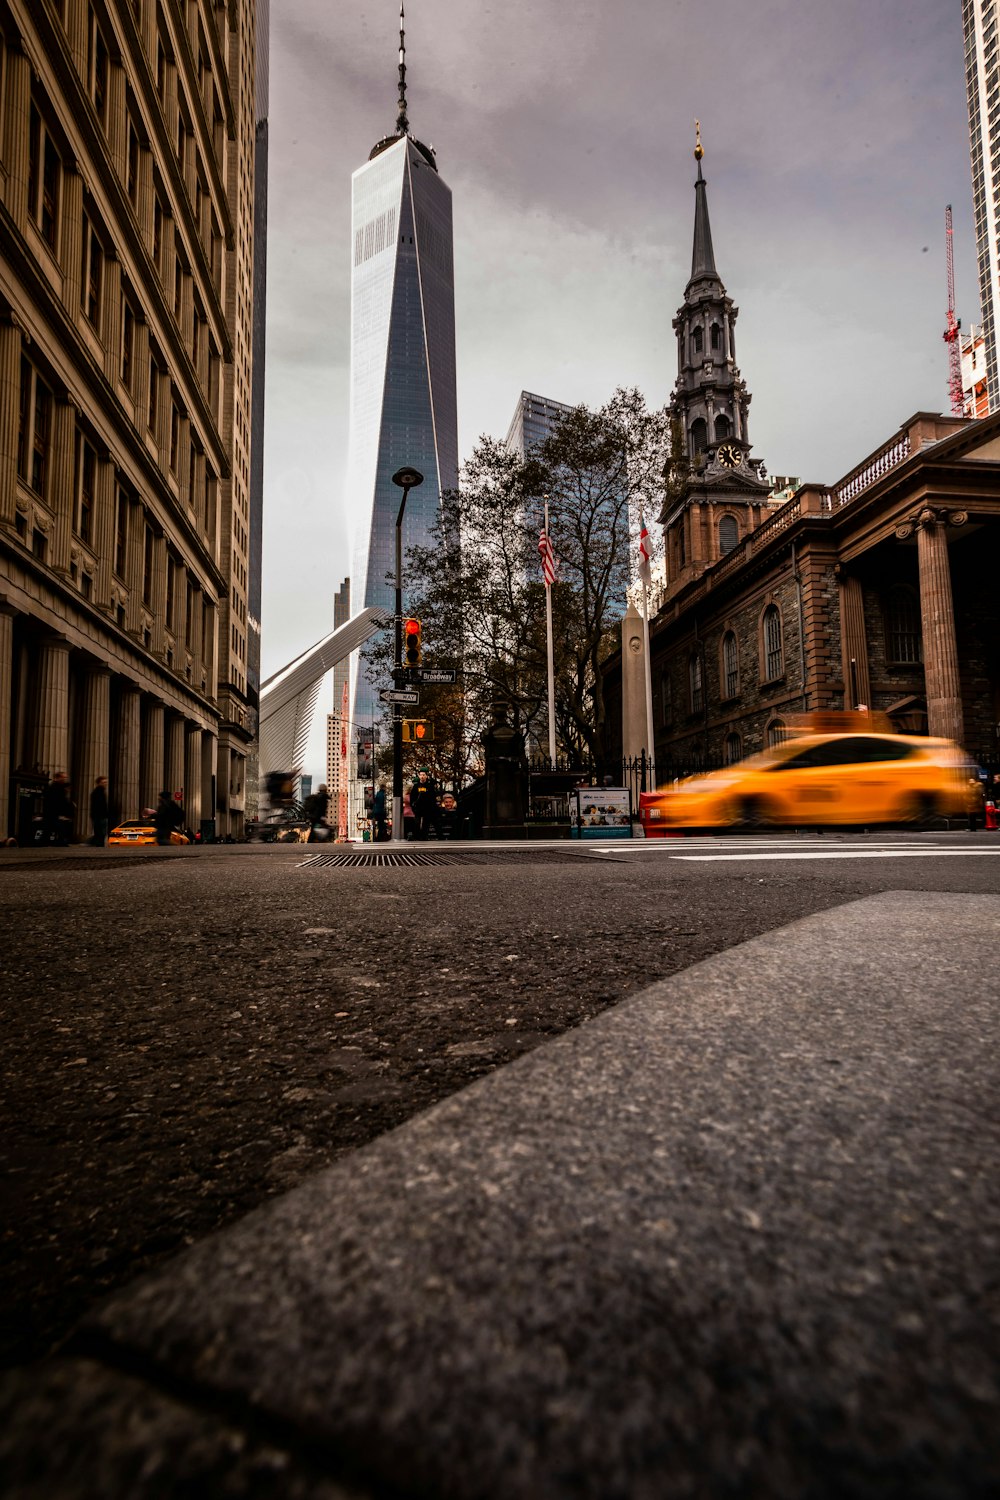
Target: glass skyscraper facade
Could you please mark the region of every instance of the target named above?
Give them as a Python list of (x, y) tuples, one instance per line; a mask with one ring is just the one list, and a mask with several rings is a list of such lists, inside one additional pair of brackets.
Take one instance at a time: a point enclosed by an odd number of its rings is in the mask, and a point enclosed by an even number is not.
[[(352, 313), (349, 488), (354, 534), (351, 588), (352, 612), (371, 606), (392, 606), (395, 569), (395, 525), (402, 493), (392, 482), (392, 474), (404, 466), (416, 468), (424, 477), (422, 485), (409, 493), (403, 528), (403, 549), (426, 544), (439, 513), (441, 492), (457, 485), (458, 460), (452, 211), (450, 190), (439, 176), (432, 152), (405, 133), (381, 142), (352, 178)], [(372, 721), (379, 684), (370, 683), (356, 656), (353, 666), (353, 720), (365, 726)]]
[(1000, 286), (1000, 254), (998, 250), (998, 220), (1000, 216), (1000, 47), (997, 0), (963, 0), (963, 11), (973, 193), (983, 337), (985, 350), (988, 410), (993, 413), (1000, 403), (995, 323)]
[(555, 429), (559, 422), (575, 409), (571, 406), (522, 390), (505, 439), (506, 446), (523, 459), (532, 449), (541, 445)]

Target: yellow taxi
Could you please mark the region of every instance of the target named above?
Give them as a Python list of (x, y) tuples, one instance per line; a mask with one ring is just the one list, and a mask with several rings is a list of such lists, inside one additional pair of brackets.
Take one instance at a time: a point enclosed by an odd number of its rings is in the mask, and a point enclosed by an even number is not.
[(685, 778), (674, 785), (640, 797), (640, 819), (646, 837), (663, 837), (679, 830), (725, 826), (751, 827), (916, 822), (935, 815), (965, 816), (977, 803), (976, 771), (961, 748), (949, 740), (856, 729), (849, 733), (807, 732), (717, 772)]
[[(108, 844), (112, 846), (141, 845), (157, 844), (156, 829), (151, 819), (125, 820), (113, 828), (108, 836)], [(187, 835), (177, 830), (172, 830), (170, 836), (170, 843), (174, 845), (186, 845), (191, 842)]]

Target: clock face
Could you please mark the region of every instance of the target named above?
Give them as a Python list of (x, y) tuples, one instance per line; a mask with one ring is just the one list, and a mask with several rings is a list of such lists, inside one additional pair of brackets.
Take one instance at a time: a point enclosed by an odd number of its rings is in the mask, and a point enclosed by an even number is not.
[(734, 443), (723, 443), (717, 450), (717, 459), (719, 463), (728, 468), (738, 467), (742, 459), (741, 449)]

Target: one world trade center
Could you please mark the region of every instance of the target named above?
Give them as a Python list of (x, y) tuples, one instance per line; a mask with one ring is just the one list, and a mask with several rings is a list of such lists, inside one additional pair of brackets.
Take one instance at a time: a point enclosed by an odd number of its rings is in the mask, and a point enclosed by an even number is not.
[[(352, 615), (371, 605), (392, 608), (396, 520), (401, 496), (390, 477), (403, 466), (417, 469), (425, 477), (422, 485), (409, 493), (403, 529), (403, 548), (427, 544), (439, 514), (441, 493), (457, 484), (457, 422), (452, 214), (451, 192), (439, 175), (433, 150), (411, 137), (407, 115), (403, 14), (400, 10), (399, 108), (395, 134), (379, 141), (352, 180), (351, 384), (350, 393), (349, 499), (353, 524)], [(372, 724), (378, 688), (354, 659), (352, 720), (359, 729)]]

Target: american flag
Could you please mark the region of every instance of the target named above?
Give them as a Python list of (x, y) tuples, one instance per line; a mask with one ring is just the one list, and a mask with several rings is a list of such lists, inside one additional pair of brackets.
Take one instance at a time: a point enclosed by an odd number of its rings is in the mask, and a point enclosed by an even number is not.
[(556, 574), (556, 561), (550, 538), (544, 527), (541, 532), (538, 547), (545, 586), (549, 587), (553, 584)]
[(648, 586), (651, 580), (651, 555), (648, 531), (644, 519), (640, 518), (639, 559), (638, 570), (639, 576), (644, 585)]

